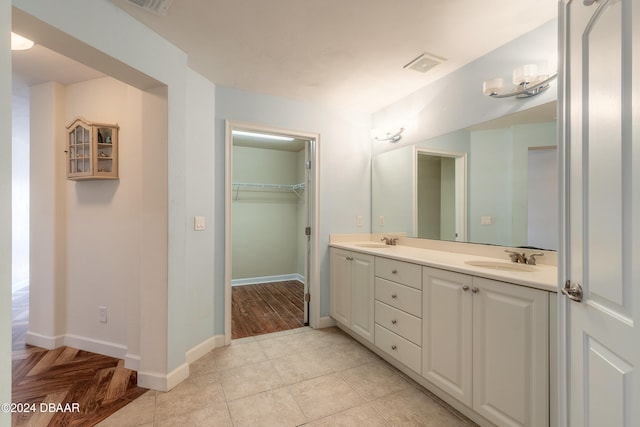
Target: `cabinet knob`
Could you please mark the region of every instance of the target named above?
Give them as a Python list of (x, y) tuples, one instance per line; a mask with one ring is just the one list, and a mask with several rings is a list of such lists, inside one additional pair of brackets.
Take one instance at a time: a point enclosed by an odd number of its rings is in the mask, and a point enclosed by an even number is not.
[(392, 345), (391, 348), (391, 349), (395, 351), (397, 348), (397, 346), (396, 345)]
[(395, 320), (393, 320), (390, 322), (394, 325), (397, 324), (397, 320), (393, 319)]
[(473, 293), (477, 293), (479, 292), (479, 288), (475, 287), (473, 287), (472, 290)]
[(397, 294), (392, 294), (391, 297), (393, 299), (397, 299)]
[(393, 269), (392, 272), (392, 274), (397, 274), (397, 270), (395, 269)]
[(464, 285), (462, 288), (463, 291), (467, 291), (471, 288), (467, 285)]
[(354, 259), (355, 258), (348, 256), (350, 257), (345, 257), (347, 258), (345, 259), (350, 261)]

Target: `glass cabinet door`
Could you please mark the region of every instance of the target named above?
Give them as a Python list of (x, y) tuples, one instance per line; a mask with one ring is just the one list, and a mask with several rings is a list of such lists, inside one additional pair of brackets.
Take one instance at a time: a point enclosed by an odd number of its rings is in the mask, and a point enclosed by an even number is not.
[(91, 165), (90, 161), (91, 157), (91, 144), (90, 129), (85, 128), (78, 124), (69, 134), (68, 163), (68, 174), (75, 175), (80, 175), (92, 172), (91, 171)]

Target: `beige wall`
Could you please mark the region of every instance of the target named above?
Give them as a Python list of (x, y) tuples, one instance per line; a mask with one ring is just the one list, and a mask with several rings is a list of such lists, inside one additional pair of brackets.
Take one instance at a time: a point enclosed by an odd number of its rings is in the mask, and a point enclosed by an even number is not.
[[(66, 86), (49, 83), (33, 89), (31, 98), (32, 172), (32, 267), (33, 271), (30, 314), (30, 340), (48, 340), (54, 345), (65, 344), (123, 358), (134, 368), (140, 352), (140, 290), (145, 266), (158, 259), (166, 259), (166, 203), (162, 201), (166, 191), (166, 139), (157, 135), (166, 133), (166, 100), (150, 95), (116, 80), (108, 77)], [(63, 150), (66, 142), (65, 126), (79, 116), (92, 121), (119, 124), (119, 180), (73, 181), (65, 179)], [(151, 245), (143, 239), (149, 235), (148, 224), (156, 222), (153, 234), (163, 236), (162, 245)], [(98, 306), (107, 307), (107, 323), (100, 323), (98, 315)], [(159, 223), (146, 215), (150, 211), (161, 216)], [(47, 136), (56, 132), (59, 136), (54, 142)], [(149, 200), (149, 194), (156, 194), (156, 200)], [(161, 188), (159, 195), (150, 187)]]

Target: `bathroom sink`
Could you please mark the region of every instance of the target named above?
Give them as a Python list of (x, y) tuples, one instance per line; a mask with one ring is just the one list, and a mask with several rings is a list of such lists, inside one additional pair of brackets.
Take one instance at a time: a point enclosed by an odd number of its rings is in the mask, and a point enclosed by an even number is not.
[(510, 271), (531, 272), (538, 271), (535, 267), (528, 265), (509, 262), (493, 261), (466, 261), (465, 263), (472, 266), (490, 269), (506, 271)]
[(356, 246), (368, 248), (380, 248), (380, 249), (389, 247), (390, 246), (383, 243), (367, 242), (364, 243), (356, 243)]

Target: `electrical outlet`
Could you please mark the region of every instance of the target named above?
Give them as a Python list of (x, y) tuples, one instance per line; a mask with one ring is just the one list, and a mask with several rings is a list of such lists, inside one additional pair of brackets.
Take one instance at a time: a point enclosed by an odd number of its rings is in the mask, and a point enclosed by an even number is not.
[(481, 216), (481, 225), (491, 225), (492, 223), (492, 217), (490, 216)]
[(107, 310), (105, 306), (100, 306), (98, 307), (99, 313), (99, 321), (102, 323), (107, 323)]
[(363, 216), (359, 215), (356, 218), (356, 224), (358, 227), (362, 227), (363, 225)]
[(385, 219), (384, 215), (380, 215), (379, 218), (379, 222), (378, 220), (379, 226), (383, 227), (385, 224)]

